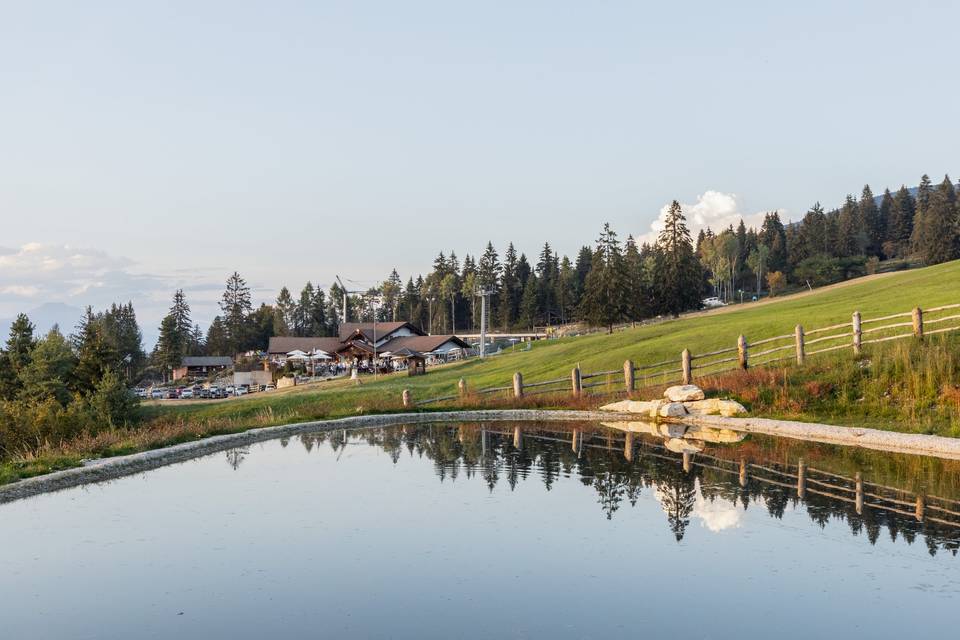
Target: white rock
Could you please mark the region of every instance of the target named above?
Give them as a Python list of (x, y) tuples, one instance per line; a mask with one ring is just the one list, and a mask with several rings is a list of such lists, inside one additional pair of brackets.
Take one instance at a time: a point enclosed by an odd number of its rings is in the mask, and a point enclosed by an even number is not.
[(610, 411), (641, 414), (650, 417), (656, 417), (660, 401), (641, 401), (626, 400), (602, 406), (600, 409), (604, 411)]
[(667, 388), (664, 392), (664, 397), (672, 402), (686, 402), (703, 400), (705, 396), (703, 391), (695, 385), (677, 385)]
[(740, 414), (746, 414), (747, 410), (738, 402), (730, 400), (719, 400), (718, 403), (720, 415), (726, 417), (731, 417)]
[(720, 413), (719, 400), (717, 399), (707, 399), (689, 402), (685, 402), (684, 405), (687, 409), (688, 413), (692, 415), (715, 415)]
[(659, 415), (662, 417), (679, 417), (687, 415), (687, 411), (683, 404), (679, 402), (670, 402), (661, 405), (659, 408)]

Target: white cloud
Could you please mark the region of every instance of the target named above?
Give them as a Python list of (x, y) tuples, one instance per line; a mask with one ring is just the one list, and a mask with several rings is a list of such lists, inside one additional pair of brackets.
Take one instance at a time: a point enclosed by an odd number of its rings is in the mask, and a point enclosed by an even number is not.
[[(696, 237), (700, 230), (708, 227), (716, 231), (721, 231), (732, 225), (736, 227), (742, 218), (747, 227), (759, 228), (767, 211), (743, 213), (737, 194), (708, 190), (698, 196), (695, 203), (681, 203), (681, 207), (687, 220), (687, 224), (692, 236)], [(665, 219), (671, 204), (667, 203), (661, 209), (657, 219), (651, 224), (649, 232), (637, 235), (637, 242), (655, 242), (659, 233), (663, 228)]]
[(696, 489), (696, 498), (693, 510), (693, 515), (700, 519), (702, 526), (715, 533), (732, 528), (739, 528), (741, 524), (742, 512), (735, 503), (719, 497), (709, 500), (703, 496), (698, 478)]
[(16, 285), (0, 286), (0, 295), (6, 295), (27, 298), (35, 297), (40, 294), (40, 289), (34, 286)]

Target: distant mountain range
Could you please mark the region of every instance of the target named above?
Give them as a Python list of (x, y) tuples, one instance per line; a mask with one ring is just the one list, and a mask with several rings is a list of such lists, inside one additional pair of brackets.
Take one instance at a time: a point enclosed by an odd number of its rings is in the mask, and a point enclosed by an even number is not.
[[(35, 335), (40, 336), (48, 332), (54, 325), (58, 325), (62, 334), (70, 335), (83, 316), (83, 310), (63, 303), (46, 303), (26, 312), (35, 327)], [(0, 318), (0, 343), (5, 342), (14, 318)]]

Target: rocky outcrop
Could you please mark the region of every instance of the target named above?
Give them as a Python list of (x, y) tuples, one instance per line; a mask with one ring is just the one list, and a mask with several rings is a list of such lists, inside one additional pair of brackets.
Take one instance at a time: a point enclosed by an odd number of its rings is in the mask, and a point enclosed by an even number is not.
[(701, 416), (714, 415), (729, 417), (746, 414), (746, 409), (736, 401), (720, 399), (705, 399), (703, 390), (694, 385), (681, 385), (668, 388), (664, 393), (664, 400), (642, 401), (627, 400), (609, 404), (601, 407), (601, 411), (612, 411), (637, 414), (652, 418), (670, 418), (679, 419), (689, 415)]

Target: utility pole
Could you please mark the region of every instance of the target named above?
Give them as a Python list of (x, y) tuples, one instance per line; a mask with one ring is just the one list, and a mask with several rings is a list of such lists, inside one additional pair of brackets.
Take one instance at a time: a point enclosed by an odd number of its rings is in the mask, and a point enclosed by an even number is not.
[(485, 358), (487, 316), (487, 300), (492, 291), (486, 290), (482, 290), (477, 293), (481, 296), (481, 313), (480, 336), (479, 356), (481, 359)]
[(342, 304), (342, 318), (341, 322), (346, 324), (347, 320), (348, 296), (347, 288), (342, 281), (339, 275), (335, 275), (336, 279), (340, 285), (343, 293)]

